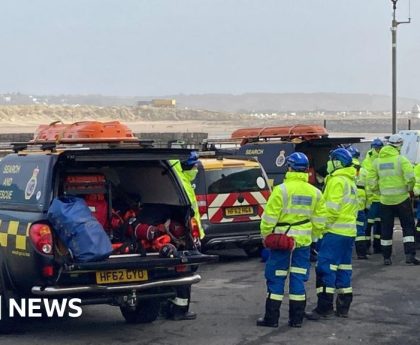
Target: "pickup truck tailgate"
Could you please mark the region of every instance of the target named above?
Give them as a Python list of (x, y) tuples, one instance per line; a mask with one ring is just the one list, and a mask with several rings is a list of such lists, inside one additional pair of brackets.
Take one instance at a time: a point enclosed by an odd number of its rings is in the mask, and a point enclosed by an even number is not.
[(135, 255), (119, 255), (113, 256), (106, 260), (97, 262), (79, 263), (75, 263), (67, 267), (66, 271), (95, 271), (99, 270), (143, 268), (144, 269), (155, 269), (172, 267), (183, 264), (184, 265), (198, 265), (204, 263), (217, 261), (218, 256), (214, 255), (209, 255), (198, 253), (185, 252), (185, 254), (174, 258), (162, 258), (157, 255), (149, 255), (145, 256)]

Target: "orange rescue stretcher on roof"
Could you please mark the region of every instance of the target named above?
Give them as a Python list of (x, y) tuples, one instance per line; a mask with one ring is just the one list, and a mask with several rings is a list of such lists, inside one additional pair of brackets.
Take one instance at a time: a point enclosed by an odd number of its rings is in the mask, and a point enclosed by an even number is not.
[(37, 142), (52, 141), (65, 143), (72, 142), (100, 142), (131, 141), (139, 141), (128, 127), (118, 121), (105, 122), (93, 121), (83, 121), (70, 124), (65, 124), (59, 121), (46, 125), (40, 125), (35, 132), (33, 142)]
[(257, 128), (243, 128), (232, 132), (231, 137), (233, 139), (242, 139), (247, 141), (252, 141), (252, 139), (267, 138), (274, 138), (286, 140), (290, 140), (296, 138), (300, 138), (304, 140), (308, 140), (319, 139), (324, 137), (328, 137), (328, 132), (324, 127), (316, 125), (295, 125), (293, 126), (265, 127)]

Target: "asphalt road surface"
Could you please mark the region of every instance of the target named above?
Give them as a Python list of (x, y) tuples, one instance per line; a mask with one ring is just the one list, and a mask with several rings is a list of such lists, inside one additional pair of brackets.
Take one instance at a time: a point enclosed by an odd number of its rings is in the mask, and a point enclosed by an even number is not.
[[(409, 345), (420, 344), (420, 266), (405, 265), (400, 231), (393, 236), (395, 240), (393, 265), (385, 267), (382, 263), (382, 257), (373, 254), (368, 261), (354, 260), (353, 266), (354, 278), (354, 300), (348, 319), (338, 318), (316, 322), (306, 321), (301, 329), (288, 328), (288, 307), (286, 298), (281, 310), (280, 325), (277, 329), (255, 327), (255, 321), (263, 312), (265, 296), (264, 265), (257, 258), (249, 259), (239, 250), (234, 250), (222, 256), (220, 262), (204, 266), (200, 270), (203, 281), (193, 287), (193, 301), (191, 309), (199, 314), (196, 321), (176, 321), (158, 320), (151, 324), (139, 325), (129, 325), (125, 323), (118, 308), (109, 306), (85, 306), (81, 318), (29, 320), (22, 321), (16, 334), (0, 336), (0, 345), (99, 344), (145, 344), (164, 345), (168, 344), (193, 345), (231, 345), (308, 344), (317, 345), (344, 344), (348, 345), (357, 344)], [(316, 299), (314, 285), (314, 271), (307, 286), (309, 298), (307, 310), (313, 309)]]

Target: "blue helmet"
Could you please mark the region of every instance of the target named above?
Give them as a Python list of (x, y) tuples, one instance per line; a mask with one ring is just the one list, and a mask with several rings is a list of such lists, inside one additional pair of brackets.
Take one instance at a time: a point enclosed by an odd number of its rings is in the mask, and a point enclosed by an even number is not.
[(291, 168), (292, 170), (297, 171), (303, 172), (307, 170), (309, 167), (309, 161), (307, 157), (304, 153), (300, 152), (294, 152), (286, 158), (286, 162), (287, 166)]
[(199, 158), (197, 151), (191, 151), (189, 158), (186, 160), (181, 162), (181, 167), (182, 165), (183, 170), (189, 170), (193, 168), (198, 162), (198, 156)]
[(381, 139), (377, 138), (373, 140), (371, 144), (371, 148), (378, 149), (379, 147), (379, 149), (383, 147), (384, 145), (383, 141)]
[(356, 159), (360, 157), (360, 151), (354, 146), (351, 145), (346, 148), (349, 151), (353, 158), (357, 158)]
[(337, 148), (330, 153), (330, 158), (333, 162), (335, 160), (341, 162), (341, 163), (343, 167), (347, 167), (352, 165), (352, 158), (353, 158), (351, 154), (347, 149), (341, 148)]

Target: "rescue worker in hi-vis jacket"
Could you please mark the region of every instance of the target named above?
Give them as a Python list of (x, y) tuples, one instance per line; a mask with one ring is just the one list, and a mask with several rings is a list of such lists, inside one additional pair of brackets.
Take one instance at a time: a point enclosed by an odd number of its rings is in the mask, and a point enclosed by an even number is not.
[(365, 234), (366, 238), (366, 246), (367, 254), (370, 253), (372, 231), (373, 229), (373, 253), (376, 254), (381, 253), (381, 245), (380, 241), (381, 237), (381, 229), (380, 206), (380, 198), (379, 191), (372, 191), (367, 183), (367, 176), (373, 168), (373, 163), (378, 156), (380, 151), (384, 145), (382, 141), (378, 137), (371, 142), (371, 150), (368, 151), (362, 164), (362, 168), (366, 171), (366, 177), (365, 188), (367, 200), (367, 222)]
[(270, 248), (270, 255), (266, 263), (265, 272), (267, 287), (267, 294), (265, 306), (265, 315), (257, 320), (257, 326), (277, 327), (280, 314), (280, 308), (284, 295), (284, 287), (287, 276), (289, 275), (289, 327), (301, 327), (306, 304), (305, 283), (309, 279), (310, 259), (310, 248), (312, 237), (321, 235), (326, 220), (325, 215), (326, 211), (321, 192), (315, 187), (308, 183), (308, 169), (309, 165), (308, 158), (302, 153), (296, 152), (285, 158), (288, 169), (283, 183), (274, 188), (265, 208), (260, 227), (265, 247)]
[(373, 190), (379, 190), (381, 206), (380, 208), (381, 220), (381, 242), (384, 265), (391, 265), (392, 243), (394, 223), (394, 218), (398, 216), (402, 228), (403, 234), (404, 251), (406, 256), (406, 264), (420, 265), (420, 261), (415, 256), (416, 252), (415, 243), (415, 224), (411, 201), (409, 192), (413, 190), (415, 181), (413, 167), (408, 159), (399, 154), (403, 143), (402, 135), (394, 134), (390, 136), (387, 146), (382, 148), (373, 164), (373, 168), (368, 175), (368, 181), (369, 187)]
[[(200, 235), (201, 240), (204, 236), (204, 232), (200, 220), (200, 216), (194, 189), (192, 183), (197, 174), (198, 155), (197, 152), (193, 151), (188, 159), (184, 161), (174, 160), (170, 161), (170, 164), (173, 168), (181, 182), (188, 196), (192, 209), (194, 213), (194, 217), (199, 227)], [(180, 286), (176, 288), (177, 293), (176, 297), (169, 300), (169, 304), (166, 313), (167, 318), (174, 320), (189, 320), (196, 319), (196, 313), (189, 311), (191, 290), (191, 286)]]
[(358, 209), (357, 189), (355, 182), (356, 171), (352, 164), (352, 157), (349, 151), (343, 148), (338, 148), (331, 152), (330, 159), (333, 170), (328, 177), (323, 195), (325, 201), (327, 213), (327, 219), (325, 231), (318, 256), (318, 263), (316, 269), (317, 279), (316, 283), (318, 300), (316, 308), (312, 312), (305, 314), (308, 319), (315, 320), (332, 315), (334, 311), (333, 305), (335, 292), (337, 292), (336, 305), (336, 316), (347, 317), (353, 295), (351, 282), (352, 272), (352, 251), (356, 230), (356, 220)]
[(353, 146), (346, 148), (351, 154), (353, 158), (352, 163), (356, 170), (356, 175), (355, 179), (357, 188), (358, 210), (356, 222), (356, 226), (357, 232), (355, 240), (355, 246), (357, 258), (363, 260), (368, 259), (367, 255), (366, 234), (365, 236), (366, 226), (366, 212), (365, 212), (367, 200), (366, 196), (365, 185), (367, 176), (365, 169), (361, 167), (361, 164), (359, 160), (360, 154), (359, 150)]

